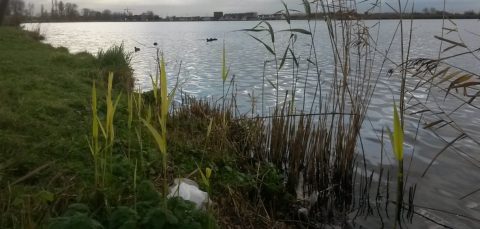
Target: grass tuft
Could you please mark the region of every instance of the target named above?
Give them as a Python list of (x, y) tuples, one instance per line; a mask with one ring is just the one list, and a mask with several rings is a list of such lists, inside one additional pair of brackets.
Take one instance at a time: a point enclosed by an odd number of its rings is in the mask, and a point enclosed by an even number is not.
[(133, 90), (134, 84), (133, 69), (131, 68), (132, 54), (126, 51), (123, 44), (118, 45), (114, 45), (106, 50), (100, 50), (97, 54), (97, 58), (102, 77), (107, 81), (109, 72), (113, 72), (114, 76), (113, 85), (117, 87), (120, 87), (129, 91)]

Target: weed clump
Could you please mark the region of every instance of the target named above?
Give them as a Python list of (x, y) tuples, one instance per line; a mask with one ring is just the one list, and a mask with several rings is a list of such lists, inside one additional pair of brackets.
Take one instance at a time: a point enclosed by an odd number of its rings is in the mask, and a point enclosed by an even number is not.
[(131, 66), (132, 54), (126, 51), (123, 44), (118, 45), (114, 45), (106, 50), (100, 50), (97, 54), (97, 58), (100, 70), (100, 73), (106, 82), (109, 73), (113, 72), (114, 76), (113, 83), (116, 88), (122, 88), (130, 91), (134, 88), (134, 83), (133, 70)]
[(43, 36), (39, 30), (34, 30), (32, 31), (26, 31), (26, 34), (33, 39), (37, 41), (41, 41), (45, 39), (44, 34)]
[[(53, 229), (74, 228), (217, 228), (212, 224), (208, 224), (213, 220), (212, 216), (203, 211), (196, 209), (194, 203), (177, 197), (168, 199), (162, 199), (152, 183), (148, 181), (144, 181), (139, 186), (136, 206), (119, 206), (112, 210), (111, 214), (106, 214), (103, 218), (97, 214), (92, 214), (92, 210), (88, 205), (80, 203), (71, 204), (62, 216), (50, 219), (49, 228)], [(169, 208), (164, 208), (165, 204)]]

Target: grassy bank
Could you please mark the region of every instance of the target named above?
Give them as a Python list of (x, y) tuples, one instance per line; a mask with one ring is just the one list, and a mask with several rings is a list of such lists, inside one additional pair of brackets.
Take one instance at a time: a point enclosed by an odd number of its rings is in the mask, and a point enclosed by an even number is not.
[[(276, 225), (288, 226), (276, 220), (291, 218), (288, 206), (295, 199), (285, 193), (282, 176), (274, 166), (267, 163), (253, 161), (244, 155), (257, 132), (252, 130), (261, 122), (233, 118), (231, 113), (208, 103), (185, 98), (185, 104), (180, 107), (174, 107), (168, 115), (168, 158), (158, 151), (155, 141), (145, 123), (149, 123), (156, 128), (163, 125), (154, 121), (160, 105), (154, 93), (140, 94), (124, 89), (131, 81), (109, 90), (106, 74), (114, 64), (104, 59), (106, 55), (97, 58), (87, 53), (71, 54), (64, 48), (55, 48), (37, 41), (36, 36), (14, 28), (2, 27), (0, 31), (0, 154), (1, 211), (0, 228), (34, 228), (39, 227), (62, 228), (80, 227), (101, 228), (176, 228), (208, 228), (237, 226), (258, 228)], [(178, 199), (166, 200), (164, 190), (176, 177), (187, 177), (197, 181), (203, 190), (209, 190), (213, 202), (206, 211), (196, 210), (192, 204)], [(111, 137), (98, 139), (98, 152), (91, 148), (93, 143), (92, 117), (100, 123), (102, 130), (112, 127)], [(202, 178), (206, 167), (213, 171), (208, 183)], [(97, 165), (107, 163), (108, 169), (103, 174), (97, 170)], [(103, 120), (107, 119), (113, 108), (115, 115), (102, 126)], [(97, 100), (96, 108), (92, 106), (92, 96)], [(92, 85), (95, 80), (95, 96), (92, 92)], [(119, 102), (114, 108), (112, 99)]]
[(88, 146), (85, 142), (85, 137), (88, 133), (89, 101), (92, 80), (96, 73), (98, 66), (94, 57), (84, 53), (72, 55), (64, 48), (56, 48), (38, 42), (29, 34), (15, 28), (1, 27), (0, 32), (0, 139), (2, 161), (0, 167), (2, 189), (1, 206), (3, 211), (1, 222), (2, 227), (18, 227), (32, 225), (41, 222), (51, 214), (56, 214), (49, 202), (56, 200), (49, 197), (47, 202), (39, 203), (36, 195), (64, 193), (79, 187), (81, 178), (75, 178), (85, 172), (89, 161)]
[[(0, 29), (0, 118), (0, 142), (3, 161), (2, 166), (2, 182), (26, 174), (43, 163), (57, 161), (56, 164), (71, 164), (67, 166), (81, 166), (71, 162), (74, 157), (76, 162), (81, 162), (87, 158), (83, 152), (87, 149), (84, 143), (85, 136), (88, 132), (87, 122), (89, 102), (88, 96), (91, 89), (91, 81), (97, 68), (96, 60), (93, 56), (86, 54), (70, 55), (65, 47), (56, 49), (38, 42), (26, 33), (13, 28), (4, 28)], [(62, 171), (50, 171), (56, 173)], [(27, 182), (35, 182), (34, 179)]]

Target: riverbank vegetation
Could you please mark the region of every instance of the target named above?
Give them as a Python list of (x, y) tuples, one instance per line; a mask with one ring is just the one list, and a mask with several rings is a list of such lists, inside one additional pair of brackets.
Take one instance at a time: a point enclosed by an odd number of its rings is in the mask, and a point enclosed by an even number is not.
[[(446, 66), (442, 61), (453, 56), (439, 57), (435, 59), (414, 59), (410, 57), (411, 26), (401, 20), (398, 25), (401, 54), (399, 60), (390, 60), (388, 55), (394, 40), (385, 52), (377, 50), (378, 35), (353, 10), (357, 6), (349, 1), (339, 1), (334, 3), (302, 1), (308, 29), (291, 27), (292, 12), (286, 4), (281, 12), (290, 29), (276, 32), (266, 20), (241, 32), (248, 33), (268, 54), (264, 66), (275, 70), (262, 78), (262, 114), (241, 114), (237, 110), (236, 80), (229, 71), (225, 45), (221, 56), (222, 68), (218, 80), (223, 82), (223, 97), (218, 101), (196, 99), (182, 93), (178, 85), (168, 89), (165, 55), (157, 48), (158, 67), (151, 77), (153, 91), (143, 92), (135, 89), (130, 55), (121, 44), (99, 52), (95, 57), (87, 53), (71, 54), (64, 48), (55, 48), (38, 42), (38, 32), (27, 32), (12, 28), (0, 28), (0, 133), (1, 157), (7, 159), (0, 162), (0, 209), (3, 213), (0, 222), (2, 228), (30, 228), (39, 227), (62, 228), (80, 227), (101, 228), (283, 228), (296, 227), (319, 228), (329, 225), (346, 227), (360, 215), (376, 215), (387, 228), (400, 226), (416, 215), (428, 218), (415, 210), (415, 184), (407, 182), (410, 171), (411, 159), (404, 156), (406, 116), (418, 114), (438, 118), (425, 123), (426, 129), (440, 125), (456, 129), (460, 134), (445, 149), (464, 139), (476, 141), (474, 136), (452, 120), (427, 106), (432, 102), (414, 93), (426, 84), (430, 94), (434, 86), (462, 101), (450, 114), (457, 112), (463, 107), (475, 106), (479, 83), (477, 75)], [(392, 93), (392, 151), (398, 162), (398, 167), (379, 171), (367, 169), (361, 129), (379, 79), (386, 76), (399, 85)], [(169, 188), (176, 178), (186, 178), (196, 181), (211, 196), (204, 209), (198, 208), (191, 202), (169, 196)], [(324, 15), (328, 38), (324, 42), (330, 43), (331, 62), (322, 62), (317, 55), (315, 22), (319, 14)], [(454, 55), (477, 55), (478, 49), (471, 49), (461, 40), (441, 35), (435, 38), (450, 45), (441, 52), (464, 47), (466, 52)], [(300, 56), (295, 49), (299, 35), (309, 39), (310, 56)], [(263, 113), (265, 91), (273, 91), (276, 105), (269, 111)], [(280, 73), (288, 65), (292, 71), (290, 83), (281, 90)], [(287, 44), (278, 42), (278, 32), (289, 34)], [(306, 101), (306, 90), (314, 92), (313, 101)], [(395, 185), (397, 198), (390, 200), (392, 190)], [(380, 155), (384, 157), (382, 128)], [(441, 30), (456, 32), (451, 24)], [(431, 160), (424, 175), (443, 150)], [(396, 184), (390, 180), (395, 172), (397, 177)], [(387, 70), (387, 60), (393, 68)], [(373, 66), (381, 62), (380, 70)], [(394, 219), (389, 219), (389, 214), (394, 212)]]
[[(228, 88), (236, 86), (234, 78), (229, 79), (225, 54), (223, 58), (223, 72), (219, 79), (223, 80), (227, 88), (221, 105), (212, 102), (202, 101), (183, 95), (181, 105), (170, 104), (177, 88), (167, 89), (164, 56), (158, 55), (159, 71), (152, 78), (153, 91), (145, 94), (133, 91), (130, 83), (129, 56), (120, 45), (101, 52), (95, 57), (85, 53), (71, 55), (63, 48), (56, 49), (35, 42), (33, 38), (22, 31), (6, 28), (2, 37), (6, 55), (15, 53), (16, 57), (43, 55), (39, 64), (37, 59), (23, 59), (21, 67), (7, 63), (3, 64), (10, 84), (8, 93), (23, 95), (16, 100), (31, 101), (24, 107), (11, 104), (5, 108), (13, 118), (19, 111), (34, 123), (44, 124), (36, 118), (46, 109), (50, 127), (16, 129), (17, 120), (7, 120), (2, 140), (7, 147), (4, 158), (12, 158), (2, 166), (4, 187), (1, 206), (6, 214), (1, 218), (4, 227), (31, 227), (46, 225), (56, 228), (66, 228), (74, 226), (105, 227), (184, 227), (183, 223), (191, 223), (192, 227), (238, 226), (255, 228), (312, 225), (319, 228), (325, 223), (343, 225), (351, 207), (354, 170), (355, 146), (371, 93), (371, 80), (369, 74), (361, 74), (362, 64), (352, 80), (357, 81), (356, 88), (350, 88), (340, 79), (329, 86), (330, 93), (322, 94), (323, 85), (317, 88), (319, 95), (329, 98), (307, 106), (319, 106), (321, 115), (295, 115), (297, 105), (288, 98), (296, 96), (294, 88), (283, 96), (276, 90), (277, 106), (271, 117), (250, 117), (236, 114), (235, 93)], [(207, 212), (199, 211), (182, 199), (167, 199), (168, 186), (176, 176), (195, 179), (211, 193), (212, 203)], [(36, 82), (14, 77), (33, 67), (40, 91), (30, 89)], [(350, 63), (348, 45), (343, 43), (344, 50), (335, 54), (335, 59), (343, 64)], [(299, 32), (314, 37), (312, 32), (292, 29), (290, 54), (295, 62), (294, 38)], [(274, 88), (278, 88), (278, 72), (287, 60), (285, 54), (281, 61), (276, 61), (277, 77), (269, 81)], [(267, 32), (274, 44), (274, 34), (269, 24), (265, 22), (252, 30)], [(70, 104), (70, 98), (76, 109), (69, 115), (64, 114), (65, 104)], [(29, 136), (25, 141), (15, 146), (18, 135)], [(276, 49), (262, 42), (277, 60)], [(318, 68), (313, 73), (319, 85), (321, 75)], [(17, 161), (18, 149), (26, 150), (22, 159)], [(345, 76), (347, 68), (338, 68), (336, 74)], [(44, 100), (42, 93), (52, 94), (55, 99)], [(45, 148), (32, 148), (29, 142), (36, 142)], [(60, 109), (51, 111), (49, 105), (56, 102)], [(50, 67), (58, 65), (63, 74), (58, 74)], [(292, 82), (298, 82), (300, 76), (294, 73)], [(114, 87), (114, 82), (118, 82), (124, 87)], [(346, 30), (351, 32), (354, 27), (350, 25)], [(59, 77), (52, 80), (50, 74)], [(21, 85), (16, 80), (25, 80)], [(14, 101), (15, 97), (4, 96)], [(192, 220), (183, 221), (186, 216)], [(71, 98), (62, 93), (70, 93)]]
[[(212, 104), (185, 97), (184, 105), (172, 108), (173, 112), (165, 113), (165, 88), (161, 88), (160, 93), (139, 94), (113, 85), (114, 75), (105, 72), (103, 63), (120, 57), (114, 54), (96, 57), (86, 53), (72, 55), (64, 48), (55, 48), (39, 43), (27, 33), (14, 28), (2, 27), (0, 31), (1, 68), (2, 82), (0, 139), (2, 162), (0, 167), (1, 185), (0, 208), (3, 212), (0, 222), (2, 228), (27, 228), (43, 226), (54, 228), (87, 227), (135, 228), (170, 227), (210, 228), (248, 224), (253, 228), (284, 224), (275, 220), (288, 217), (272, 215), (276, 212), (290, 214), (287, 207), (294, 199), (284, 193), (282, 174), (272, 165), (252, 162), (240, 153), (245, 153), (256, 132), (250, 129), (258, 127), (257, 122), (234, 118), (231, 113)], [(210, 182), (213, 204), (208, 212), (198, 210), (190, 203), (177, 198), (166, 199), (166, 187), (177, 177), (194, 179), (204, 187), (199, 170), (211, 169)], [(168, 134), (158, 129), (164, 140), (157, 140), (155, 130), (161, 126)], [(121, 50), (121, 45), (110, 49), (107, 53)], [(168, 145), (168, 151), (161, 145), (157, 148), (158, 141)], [(265, 207), (257, 209), (258, 203)]]

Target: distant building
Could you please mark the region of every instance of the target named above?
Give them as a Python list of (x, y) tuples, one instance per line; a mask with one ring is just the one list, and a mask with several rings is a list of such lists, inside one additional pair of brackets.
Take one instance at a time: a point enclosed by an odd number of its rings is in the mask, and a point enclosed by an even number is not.
[(274, 14), (270, 14), (258, 15), (258, 19), (263, 20), (279, 20), (283, 19), (283, 15), (280, 13), (276, 13)]
[(258, 18), (258, 14), (255, 12), (249, 12), (245, 13), (240, 13), (224, 14), (223, 19), (224, 20), (232, 20), (236, 21), (239, 20), (243, 21), (250, 20), (257, 20)]
[(133, 15), (131, 14), (125, 17), (124, 20), (127, 21), (160, 21), (161, 19), (159, 16), (154, 14), (153, 12), (149, 11), (150, 12), (143, 13), (140, 15)]
[(214, 20), (220, 20), (223, 16), (223, 12), (214, 12), (214, 18), (213, 16)]
[(200, 21), (203, 19), (199, 16), (195, 16), (191, 17), (174, 17), (173, 21)]

